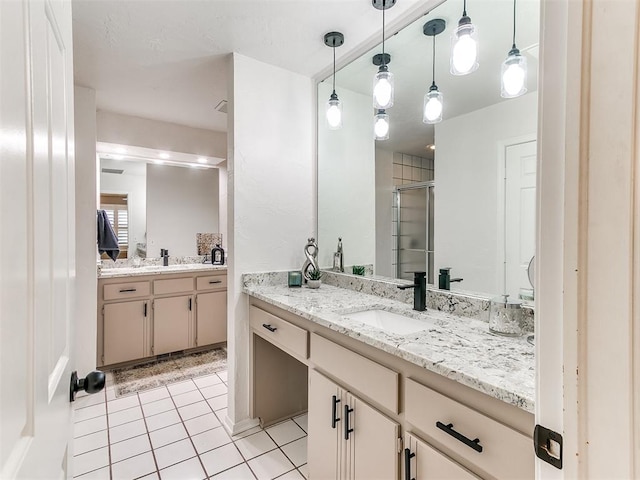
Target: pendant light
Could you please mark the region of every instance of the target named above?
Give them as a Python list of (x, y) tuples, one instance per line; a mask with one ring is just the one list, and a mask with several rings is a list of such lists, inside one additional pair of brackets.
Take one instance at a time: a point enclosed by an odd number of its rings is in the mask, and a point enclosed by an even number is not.
[(382, 54), (374, 56), (374, 64), (379, 66), (379, 70), (374, 77), (373, 84), (373, 106), (377, 109), (386, 109), (393, 106), (394, 98), (394, 80), (393, 75), (388, 69), (388, 64), (390, 61), (390, 56), (385, 53), (385, 10), (390, 8), (395, 5), (396, 0), (372, 0), (372, 5), (377, 9), (382, 10)]
[(505, 98), (514, 98), (522, 95), (527, 92), (526, 82), (527, 78), (527, 61), (526, 57), (522, 56), (519, 50), (516, 46), (516, 0), (513, 1), (513, 34), (512, 47), (502, 65), (501, 72), (501, 96)]
[(423, 34), (433, 37), (432, 81), (432, 84), (424, 97), (423, 110), (423, 122), (429, 124), (434, 124), (442, 121), (443, 105), (443, 94), (439, 91), (435, 81), (435, 66), (436, 60), (435, 37), (444, 31), (446, 24), (445, 20), (441, 19), (432, 19), (423, 26)]
[(342, 105), (335, 91), (335, 67), (336, 63), (335, 58), (335, 48), (344, 44), (344, 37), (342, 33), (338, 32), (330, 32), (324, 35), (324, 43), (333, 49), (333, 91), (327, 103), (326, 117), (327, 119), (329, 129), (334, 130), (340, 129), (342, 125)]
[(374, 117), (374, 140), (385, 140), (389, 138), (389, 116), (384, 109), (379, 109)]
[(475, 71), (479, 67), (478, 58), (478, 43), (477, 28), (472, 22), (466, 11), (466, 0), (463, 0), (463, 12), (457, 27), (452, 34), (451, 39), (450, 73), (454, 75), (466, 75)]

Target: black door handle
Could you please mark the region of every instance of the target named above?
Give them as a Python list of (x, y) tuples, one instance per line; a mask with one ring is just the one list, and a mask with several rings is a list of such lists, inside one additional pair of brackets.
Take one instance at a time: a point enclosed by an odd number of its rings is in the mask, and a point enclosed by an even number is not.
[(70, 402), (74, 402), (76, 394), (79, 390), (83, 390), (89, 394), (93, 394), (101, 391), (105, 385), (106, 375), (101, 371), (91, 371), (85, 378), (79, 379), (76, 371), (73, 371), (71, 375), (69, 394)]
[(275, 332), (277, 329), (277, 327), (274, 327), (269, 324), (262, 324), (263, 327), (272, 332)]
[(480, 441), (478, 437), (472, 440), (458, 432), (453, 429), (453, 425), (454, 424), (450, 423), (446, 425), (439, 421), (435, 422), (437, 427), (466, 445), (480, 453), (483, 451), (483, 447), (479, 443)]
[(331, 424), (333, 429), (337, 428), (336, 427), (337, 422), (341, 420), (336, 416), (337, 414), (337, 405), (340, 401), (340, 399), (338, 399), (336, 395), (332, 395), (332, 417)]
[(220, 280), (216, 280), (214, 281), (209, 281), (209, 284), (219, 284), (223, 282)]
[(127, 289), (120, 289), (119, 292), (122, 293), (136, 292), (138, 290), (135, 288), (129, 288)]
[(192, 298), (189, 298), (188, 307), (190, 312), (192, 309)]
[(148, 307), (146, 301), (144, 304), (144, 317), (147, 317), (147, 311)]
[(348, 405), (344, 405), (344, 436), (345, 440), (349, 440), (349, 434), (355, 430), (351, 428), (350, 429), (349, 420), (349, 414), (354, 411), (351, 407), (350, 409)]
[(415, 478), (411, 478), (410, 469), (410, 462), (411, 458), (415, 457), (415, 453), (411, 453), (410, 449), (409, 448), (405, 448), (404, 452), (405, 468), (405, 480), (415, 480)]

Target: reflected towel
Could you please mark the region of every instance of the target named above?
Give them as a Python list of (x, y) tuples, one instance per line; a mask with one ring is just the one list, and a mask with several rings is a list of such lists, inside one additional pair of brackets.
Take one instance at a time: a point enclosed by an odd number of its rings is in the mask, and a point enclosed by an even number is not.
[(97, 239), (98, 249), (100, 254), (105, 253), (115, 262), (118, 257), (120, 251), (117, 237), (109, 221), (107, 214), (105, 210), (98, 210), (97, 215)]

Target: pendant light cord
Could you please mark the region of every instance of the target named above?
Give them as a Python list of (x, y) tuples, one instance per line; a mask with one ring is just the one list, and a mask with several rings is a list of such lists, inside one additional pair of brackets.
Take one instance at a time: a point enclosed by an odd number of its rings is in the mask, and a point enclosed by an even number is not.
[(332, 47), (333, 53), (333, 94), (335, 94), (335, 68), (336, 64), (335, 53), (335, 40), (334, 42), (334, 46)]
[(434, 33), (433, 38), (433, 52), (432, 71), (432, 86), (435, 86), (435, 70), (436, 50), (436, 36)]
[(466, 7), (466, 0), (463, 0), (463, 17), (466, 17), (467, 16)]
[(382, 44), (382, 66), (386, 65), (385, 58), (385, 9), (386, 11), (385, 5), (385, 1), (387, 0), (382, 0), (383, 1), (382, 16), (382, 31), (383, 35)]
[(512, 49), (516, 49), (516, 40), (515, 42), (516, 34), (516, 0), (514, 0), (513, 5), (513, 34)]

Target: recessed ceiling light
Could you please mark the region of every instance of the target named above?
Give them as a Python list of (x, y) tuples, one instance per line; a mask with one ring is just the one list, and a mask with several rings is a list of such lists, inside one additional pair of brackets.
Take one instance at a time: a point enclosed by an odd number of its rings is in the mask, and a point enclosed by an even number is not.
[(116, 160), (123, 160), (124, 158), (124, 156), (122, 155), (113, 155), (112, 158)]
[(120, 154), (124, 154), (126, 153), (126, 149), (125, 149), (121, 147), (115, 149), (116, 153)]
[(199, 157), (197, 160), (198, 162), (203, 164), (206, 163), (207, 163), (207, 159), (202, 157)]
[(435, 146), (434, 144), (429, 144), (425, 146), (425, 149), (434, 151), (436, 147)]
[(170, 157), (170, 155), (166, 153), (160, 153), (159, 156), (161, 159), (169, 159)]

